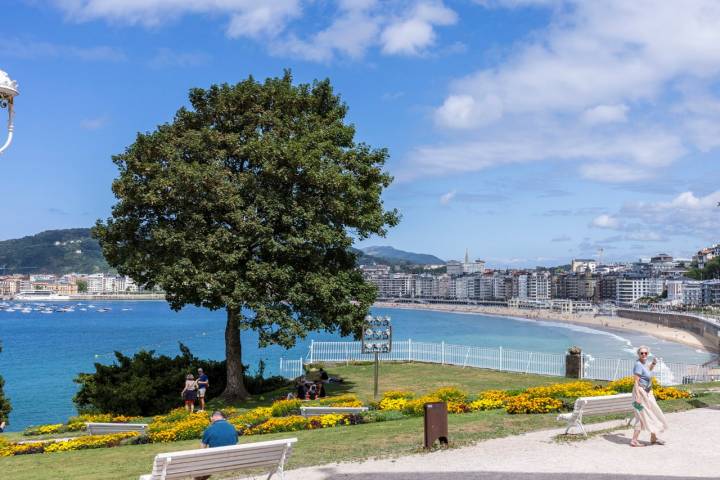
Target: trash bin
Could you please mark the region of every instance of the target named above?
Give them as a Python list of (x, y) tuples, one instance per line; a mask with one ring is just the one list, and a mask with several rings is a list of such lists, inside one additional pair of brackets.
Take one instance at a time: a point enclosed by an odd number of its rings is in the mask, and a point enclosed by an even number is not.
[(436, 440), (445, 445), (448, 445), (448, 415), (447, 404), (444, 402), (433, 402), (424, 404), (424, 447), (428, 449), (432, 448)]

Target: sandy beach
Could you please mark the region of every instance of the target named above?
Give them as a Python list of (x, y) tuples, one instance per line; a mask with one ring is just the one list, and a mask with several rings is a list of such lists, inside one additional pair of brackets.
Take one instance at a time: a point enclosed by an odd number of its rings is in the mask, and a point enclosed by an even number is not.
[(508, 317), (518, 317), (527, 319), (569, 323), (607, 330), (629, 330), (651, 335), (658, 338), (683, 344), (697, 349), (715, 353), (717, 350), (715, 345), (710, 344), (707, 340), (686, 331), (659, 325), (619, 317), (599, 316), (592, 314), (572, 314), (540, 310), (528, 310), (505, 307), (445, 304), (412, 304), (381, 302), (376, 302), (374, 306), (380, 308), (393, 308), (440, 311), (464, 314), (483, 314)]

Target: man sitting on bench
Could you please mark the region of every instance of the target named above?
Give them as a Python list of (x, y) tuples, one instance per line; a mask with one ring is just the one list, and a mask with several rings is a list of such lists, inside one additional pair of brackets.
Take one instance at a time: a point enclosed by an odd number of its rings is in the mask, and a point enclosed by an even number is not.
[[(235, 445), (238, 441), (238, 433), (234, 426), (227, 421), (224, 413), (218, 410), (213, 412), (211, 419), (212, 423), (204, 431), (201, 444), (203, 448), (211, 448)], [(207, 480), (211, 476), (204, 476), (202, 477), (195, 477), (195, 480)]]

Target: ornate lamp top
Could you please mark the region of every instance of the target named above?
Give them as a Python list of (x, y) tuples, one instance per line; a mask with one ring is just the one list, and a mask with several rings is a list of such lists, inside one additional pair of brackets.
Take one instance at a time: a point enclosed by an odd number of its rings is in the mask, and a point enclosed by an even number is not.
[(7, 73), (1, 70), (0, 71), (0, 97), (7, 98), (12, 98), (19, 94), (17, 82), (11, 79)]

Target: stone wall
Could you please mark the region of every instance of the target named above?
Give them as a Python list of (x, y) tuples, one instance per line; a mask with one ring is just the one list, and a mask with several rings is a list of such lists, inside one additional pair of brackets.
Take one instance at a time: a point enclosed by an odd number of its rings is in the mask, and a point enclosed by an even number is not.
[(683, 330), (687, 331), (705, 339), (710, 346), (714, 346), (715, 351), (720, 350), (720, 324), (713, 323), (693, 316), (674, 313), (665, 313), (618, 309), (617, 314), (619, 317), (631, 319)]

